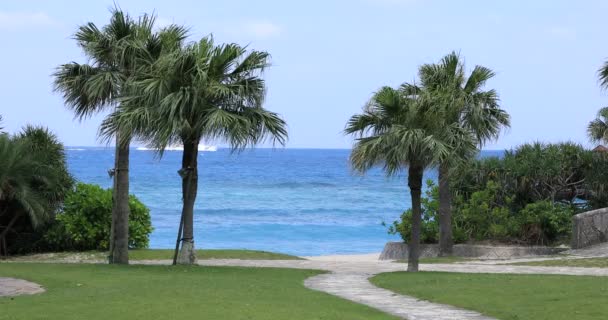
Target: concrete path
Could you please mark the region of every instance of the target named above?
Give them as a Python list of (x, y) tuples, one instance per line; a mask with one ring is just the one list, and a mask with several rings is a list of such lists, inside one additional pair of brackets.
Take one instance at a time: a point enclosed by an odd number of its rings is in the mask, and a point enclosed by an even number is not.
[(569, 254), (574, 256), (583, 257), (608, 257), (608, 242), (602, 243), (580, 249), (572, 249), (564, 252), (565, 254)]
[(353, 273), (330, 273), (308, 278), (304, 283), (306, 287), (316, 290), (321, 291), (359, 303), (364, 304), (387, 313), (406, 319), (415, 320), (431, 319), (436, 320), (463, 320), (467, 319), (482, 320), (493, 320), (493, 318), (487, 317), (475, 312), (457, 308), (452, 306), (433, 303), (408, 296), (400, 295), (388, 290), (379, 288), (371, 284), (367, 279), (372, 275)]
[(20, 279), (10, 278), (6, 278), (0, 277), (0, 297), (11, 296), (23, 295), (27, 294), (28, 295), (41, 293), (45, 291), (41, 286), (35, 283)]

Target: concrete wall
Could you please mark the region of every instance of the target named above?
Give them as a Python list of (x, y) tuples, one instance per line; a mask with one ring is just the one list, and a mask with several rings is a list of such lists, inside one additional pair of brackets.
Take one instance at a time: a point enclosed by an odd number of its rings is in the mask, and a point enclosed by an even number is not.
[[(454, 246), (454, 256), (475, 258), (484, 259), (508, 259), (516, 257), (543, 255), (552, 255), (567, 250), (567, 248), (563, 248), (536, 246), (497, 246), (460, 244)], [(380, 256), (379, 260), (400, 260), (407, 259), (408, 253), (408, 244), (401, 242), (388, 242), (385, 246), (383, 251)], [(422, 244), (420, 257), (424, 258), (429, 257), (437, 257), (439, 252), (439, 248), (437, 244)]]
[(571, 246), (574, 249), (583, 248), (595, 244), (608, 241), (608, 208), (603, 208), (582, 213), (574, 216), (572, 226), (573, 228)]

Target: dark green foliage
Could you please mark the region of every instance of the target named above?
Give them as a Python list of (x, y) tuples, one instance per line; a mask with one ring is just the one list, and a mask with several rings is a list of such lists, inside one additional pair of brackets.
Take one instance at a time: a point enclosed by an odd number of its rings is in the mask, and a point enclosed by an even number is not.
[[(437, 214), (439, 205), (438, 196), (438, 190), (431, 179), (426, 182), (427, 186), (427, 189), (425, 193), (426, 197), (422, 197), (421, 201), (422, 209), (422, 218), (420, 242), (425, 244), (432, 243), (436, 243), (438, 240), (439, 225), (438, 224)], [(409, 242), (411, 237), (412, 221), (412, 210), (408, 208), (401, 216), (401, 220), (392, 222), (394, 223), (389, 226), (389, 234), (400, 234), (405, 242)]]
[[(46, 240), (56, 248), (62, 250), (107, 250), (109, 243), (112, 207), (112, 191), (95, 185), (79, 183), (66, 197), (63, 211), (57, 215), (57, 223), (45, 236)], [(149, 209), (135, 197), (131, 195), (129, 201), (130, 212), (129, 223), (129, 247), (135, 249), (147, 247), (149, 242), (148, 236), (152, 231)]]
[(74, 183), (74, 179), (68, 171), (67, 166), (66, 157), (63, 144), (59, 142), (56, 136), (46, 128), (26, 125), (19, 134), (13, 138), (18, 142), (22, 142), (27, 150), (42, 164), (52, 170), (53, 177), (57, 184), (51, 185), (38, 181), (36, 184), (38, 190), (43, 197), (48, 200), (47, 209), (51, 214), (55, 213), (59, 209), (62, 202), (66, 195), (70, 190)]
[[(601, 191), (608, 181), (605, 177), (603, 167), (608, 168), (608, 158), (585, 149), (581, 146), (573, 143), (546, 144), (538, 143), (526, 144), (513, 150), (507, 151), (503, 159), (491, 158), (474, 160), (459, 167), (452, 176), (452, 183), (456, 194), (469, 199), (472, 193), (483, 189), (489, 181), (493, 181), (500, 186), (499, 197), (504, 200), (508, 196), (513, 198), (510, 206), (515, 210), (523, 209), (529, 203), (540, 201), (547, 201), (572, 205), (578, 205), (582, 209), (593, 208), (598, 201), (604, 196), (602, 192), (594, 192), (594, 190)], [(579, 200), (589, 200), (584, 202)]]
[(495, 240), (506, 241), (511, 233), (510, 231), (516, 228), (509, 211), (509, 206), (512, 202), (510, 197), (501, 197), (500, 187), (495, 182), (489, 181), (484, 189), (473, 193), (468, 200), (461, 197), (456, 198), (456, 208), (453, 216), (455, 228), (459, 229), (459, 233), (463, 234), (465, 240)]
[[(484, 189), (471, 193), (467, 199), (461, 195), (454, 198), (452, 222), (455, 243), (486, 241), (532, 245), (551, 244), (567, 240), (571, 231), (571, 218), (574, 213), (574, 208), (568, 205), (544, 200), (530, 203), (520, 210), (515, 209), (512, 197), (504, 196), (504, 192), (499, 184), (490, 179)], [(438, 223), (437, 219), (439, 202), (438, 195), (438, 188), (432, 181), (428, 181), (426, 195), (422, 200), (423, 215), (421, 241), (425, 243), (436, 243), (438, 239)], [(389, 228), (389, 234), (399, 234), (407, 243), (411, 233), (411, 213), (409, 209), (401, 216), (401, 220), (395, 222)]]
[(73, 181), (67, 170), (63, 146), (54, 135), (45, 128), (26, 126), (22, 132), (14, 136), (4, 134), (0, 135), (0, 255), (22, 251), (23, 246), (32, 247), (36, 246), (36, 240), (41, 238), (40, 234), (53, 219)]
[(547, 200), (528, 204), (524, 209), (520, 211), (517, 217), (517, 221), (519, 226), (518, 230), (520, 233), (518, 238), (527, 243), (539, 243), (543, 244), (561, 239), (564, 240), (571, 236), (573, 208), (562, 204), (554, 204)]
[(589, 195), (587, 204), (589, 208), (601, 208), (608, 207), (608, 154), (603, 152), (594, 152), (590, 158), (591, 164), (585, 168), (585, 183), (586, 189)]

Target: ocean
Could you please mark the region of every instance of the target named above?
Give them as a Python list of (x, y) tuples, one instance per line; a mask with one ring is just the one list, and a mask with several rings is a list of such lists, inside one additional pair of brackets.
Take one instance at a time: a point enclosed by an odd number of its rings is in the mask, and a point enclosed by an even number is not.
[[(264, 250), (299, 255), (348, 254), (379, 252), (387, 241), (399, 241), (398, 236), (388, 234), (383, 222), (388, 224), (397, 219), (404, 210), (411, 206), (405, 173), (388, 179), (380, 169), (375, 169), (362, 176), (352, 171), (348, 164), (349, 149), (252, 149), (233, 154), (227, 148), (213, 152), (202, 152), (199, 156), (199, 187), (195, 210), (195, 244), (196, 248), (249, 249)], [(177, 173), (181, 163), (181, 151), (167, 151), (160, 160), (154, 152), (132, 149), (130, 156), (130, 191), (150, 208), (154, 230), (150, 237), (150, 248), (174, 248), (181, 210), (181, 181)], [(113, 166), (114, 148), (67, 147), (67, 155), (70, 172), (81, 182), (98, 184), (107, 188), (113, 184), (107, 172)], [(424, 178), (436, 180), (437, 172), (429, 169)], [(501, 151), (484, 151), (482, 155), (500, 155)]]

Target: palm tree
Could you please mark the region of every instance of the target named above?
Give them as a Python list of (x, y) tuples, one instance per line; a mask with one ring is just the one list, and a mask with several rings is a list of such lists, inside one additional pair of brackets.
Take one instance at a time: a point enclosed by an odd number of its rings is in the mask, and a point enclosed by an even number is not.
[[(596, 119), (592, 120), (588, 125), (587, 130), (588, 136), (592, 142), (601, 143), (608, 143), (608, 107), (604, 107), (599, 110), (597, 114)], [(599, 70), (598, 73), (601, 88), (608, 89), (608, 61), (606, 61)]]
[(385, 86), (376, 92), (364, 108), (363, 113), (352, 116), (346, 126), (345, 133), (357, 136), (350, 158), (353, 168), (362, 173), (375, 166), (381, 166), (388, 176), (396, 176), (403, 168), (408, 167), (408, 184), (410, 191), (412, 207), (412, 227), (411, 238), (409, 242), (408, 271), (414, 272), (418, 271), (418, 266), (421, 220), (421, 193), (424, 170), (450, 154), (450, 145), (443, 140), (444, 132), (449, 132), (451, 136), (467, 136), (468, 132), (455, 125), (444, 126), (432, 111), (429, 97), (423, 93), (412, 95), (407, 91), (408, 83), (397, 89)]
[(0, 256), (8, 254), (7, 246), (7, 235), (11, 232), (22, 228), (26, 225), (36, 228), (45, 223), (56, 211), (61, 203), (63, 198), (73, 184), (72, 178), (67, 171), (63, 151), (63, 147), (56, 137), (46, 129), (28, 126), (19, 135), (11, 137), (7, 134), (0, 135), (0, 224), (4, 224), (0, 229)]
[(587, 131), (589, 137), (592, 142), (599, 142), (608, 143), (608, 107), (604, 107), (598, 111), (597, 117), (588, 124)]
[[(502, 128), (510, 125), (509, 115), (499, 106), (499, 97), (495, 90), (483, 90), (484, 85), (495, 75), (493, 71), (482, 66), (475, 66), (467, 78), (464, 63), (457, 53), (453, 52), (442, 58), (439, 63), (422, 65), (419, 69), (420, 85), (406, 85), (405, 90), (411, 94), (418, 94), (423, 91), (432, 101), (435, 112), (441, 115), (441, 121), (447, 125), (459, 125), (465, 130), (470, 130), (475, 143), (480, 147), (490, 139), (497, 139)], [(451, 222), (452, 218), (451, 207), (452, 198), (449, 181), (450, 170), (460, 162), (473, 158), (477, 152), (478, 148), (469, 148), (472, 144), (466, 143), (462, 144), (458, 137), (445, 137), (446, 141), (451, 141), (453, 152), (439, 162), (439, 220), (440, 228), (439, 241), (440, 255), (445, 256), (452, 254), (453, 243)]]
[(236, 151), (270, 138), (274, 142), (284, 144), (287, 137), (286, 124), (277, 114), (266, 110), (262, 107), (265, 91), (265, 82), (260, 76), (268, 64), (268, 52), (250, 51), (236, 44), (215, 45), (212, 37), (206, 37), (195, 43), (191, 43), (160, 57), (144, 77), (133, 82), (134, 94), (121, 105), (110, 121), (105, 122), (103, 131), (109, 134), (116, 131), (118, 127), (128, 127), (130, 131), (160, 150), (173, 143), (181, 143), (184, 148), (181, 167), (179, 174), (182, 180), (183, 205), (178, 240), (182, 244), (177, 258), (177, 244), (174, 263), (193, 264), (196, 260), (194, 246), (193, 213), (198, 186), (198, 146), (202, 138), (206, 141), (225, 141)]
[[(90, 61), (90, 65), (73, 62), (59, 66), (54, 75), (55, 90), (61, 93), (67, 105), (75, 114), (81, 120), (97, 112), (115, 108), (120, 104), (120, 98), (125, 94), (127, 81), (138, 69), (139, 48), (154, 48), (159, 39), (152, 33), (155, 16), (144, 15), (137, 22), (118, 8), (112, 9), (110, 23), (100, 29), (95, 24), (90, 22), (79, 27), (75, 35), (75, 39)], [(127, 264), (128, 260), (129, 174), (128, 176), (130, 131), (118, 131), (116, 135), (115, 167), (109, 172), (114, 179), (112, 221), (109, 258), (109, 263)]]

